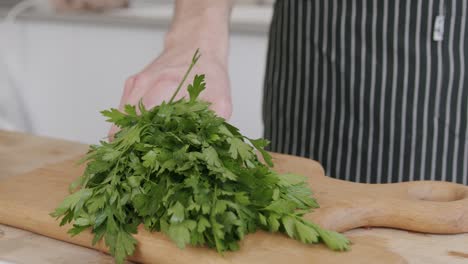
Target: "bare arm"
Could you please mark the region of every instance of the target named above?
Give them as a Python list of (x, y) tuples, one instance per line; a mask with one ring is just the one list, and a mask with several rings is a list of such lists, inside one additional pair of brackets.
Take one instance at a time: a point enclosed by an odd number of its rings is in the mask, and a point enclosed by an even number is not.
[(209, 49), (207, 54), (214, 56), (225, 62), (227, 61), (229, 32), (229, 20), (232, 7), (234, 0), (177, 0), (175, 6), (175, 13), (172, 24), (166, 38), (165, 45), (167, 49), (175, 46), (186, 45), (190, 47), (192, 41), (198, 44), (202, 50), (204, 48)]

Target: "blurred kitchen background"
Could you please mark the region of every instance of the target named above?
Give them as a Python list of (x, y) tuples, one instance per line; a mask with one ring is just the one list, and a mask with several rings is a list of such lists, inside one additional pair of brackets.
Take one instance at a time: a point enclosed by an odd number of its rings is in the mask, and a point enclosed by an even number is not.
[[(125, 79), (140, 70), (159, 54), (163, 46), (163, 38), (172, 16), (173, 0), (132, 0), (126, 8), (120, 8), (98, 12), (57, 11), (51, 7), (49, 0), (30, 0), (23, 2), (16, 0), (0, 0), (0, 18), (3, 22), (0, 26), (0, 129), (17, 130), (45, 136), (67, 139), (87, 143), (95, 143), (106, 136), (109, 126), (98, 112), (104, 109), (118, 106)], [(262, 136), (261, 104), (269, 22), (271, 18), (273, 0), (238, 0), (232, 14), (231, 27), (230, 71), (233, 98), (234, 112), (231, 121), (250, 137), (258, 137)]]

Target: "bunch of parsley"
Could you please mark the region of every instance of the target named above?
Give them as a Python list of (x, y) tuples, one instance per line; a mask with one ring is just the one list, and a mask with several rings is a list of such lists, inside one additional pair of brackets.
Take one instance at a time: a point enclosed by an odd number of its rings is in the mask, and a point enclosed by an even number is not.
[[(274, 232), (282, 232), (304, 243), (317, 243), (321, 241), (334, 250), (347, 250), (349, 241), (341, 234), (323, 229), (311, 222), (304, 219), (303, 215), (318, 207), (303, 177), (295, 175), (280, 175), (269, 168), (273, 166), (271, 157), (263, 148), (269, 143), (263, 139), (254, 140), (243, 136), (238, 130), (209, 109), (209, 103), (199, 100), (198, 96), (205, 88), (204, 75), (197, 75), (188, 87), (189, 99), (173, 100), (199, 56), (198, 51), (192, 59), (192, 63), (171, 100), (148, 110), (140, 103), (138, 114), (135, 106), (126, 105), (125, 114), (115, 109), (101, 112), (111, 122), (121, 128), (111, 143), (105, 142), (92, 146), (84, 161), (88, 162), (84, 173), (70, 188), (82, 187), (66, 198), (51, 215), (61, 219), (61, 225), (73, 222), (73, 226), (68, 233), (75, 235), (90, 227), (94, 235), (93, 244), (103, 239), (118, 263), (122, 263), (126, 257), (133, 254), (137, 242), (132, 235), (136, 233), (138, 225), (143, 224), (147, 230), (164, 232), (182, 249), (188, 244), (213, 247), (219, 252), (238, 249), (238, 242), (247, 234), (262, 229)], [(262, 155), (266, 165), (260, 162), (255, 153), (255, 149)]]

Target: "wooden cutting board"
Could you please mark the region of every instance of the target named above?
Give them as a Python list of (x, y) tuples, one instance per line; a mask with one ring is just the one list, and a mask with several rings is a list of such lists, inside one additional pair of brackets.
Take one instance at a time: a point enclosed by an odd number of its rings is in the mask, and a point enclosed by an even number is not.
[[(306, 159), (284, 155), (275, 154), (276, 169), (280, 172), (290, 172), (307, 175), (312, 189), (316, 191), (315, 195), (322, 207), (307, 217), (329, 228), (342, 231), (361, 226), (384, 226), (433, 233), (459, 233), (468, 231), (468, 210), (467, 187), (455, 184), (428, 182), (376, 185), (360, 184), (341, 181), (324, 176), (322, 167), (316, 162)], [(181, 251), (166, 237), (159, 233), (149, 233), (141, 229), (136, 237), (139, 244), (133, 260), (149, 263), (192, 263), (194, 259), (198, 263), (282, 263), (286, 262), (297, 263), (310, 263), (317, 259), (321, 263), (405, 263), (400, 257), (384, 249), (379, 240), (366, 237), (352, 237), (353, 246), (351, 252), (335, 253), (320, 245), (305, 245), (287, 238), (280, 234), (272, 234), (260, 232), (250, 235), (242, 242), (240, 251), (222, 256), (206, 248), (187, 248)], [(16, 227), (90, 248), (91, 234), (87, 233), (71, 238), (66, 233), (67, 227), (59, 227), (57, 222), (48, 215), (67, 194), (68, 184), (81, 174), (83, 168), (74, 166), (74, 160), (44, 167), (25, 174), (0, 181), (0, 223)], [(106, 251), (101, 243), (96, 249)]]

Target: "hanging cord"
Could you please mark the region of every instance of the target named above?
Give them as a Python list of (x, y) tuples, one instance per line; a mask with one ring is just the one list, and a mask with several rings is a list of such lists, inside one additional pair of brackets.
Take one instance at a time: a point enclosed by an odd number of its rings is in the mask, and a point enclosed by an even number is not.
[(4, 23), (14, 23), (14, 22), (19, 15), (24, 12), (31, 8), (37, 7), (41, 4), (43, 3), (47, 3), (47, 1), (33, 0), (23, 0), (18, 3), (11, 8), (4, 19)]
[[(18, 39), (14, 36), (8, 36), (8, 31), (13, 29), (15, 23), (18, 16), (31, 8), (34, 8), (44, 4), (48, 5), (48, 0), (23, 0), (11, 8), (1, 23), (4, 31), (5, 31), (4, 44), (0, 49), (0, 59), (5, 68), (6, 82), (9, 87), (10, 95), (13, 97), (8, 109), (4, 109), (7, 115), (4, 119), (0, 115), (0, 124), (3, 128), (12, 130), (19, 129), (28, 132), (32, 132), (32, 125), (21, 94), (22, 92), (23, 82), (21, 78), (21, 68), (18, 59), (14, 57), (11, 48), (15, 46), (6, 42)], [(7, 120), (9, 115), (13, 120)]]

